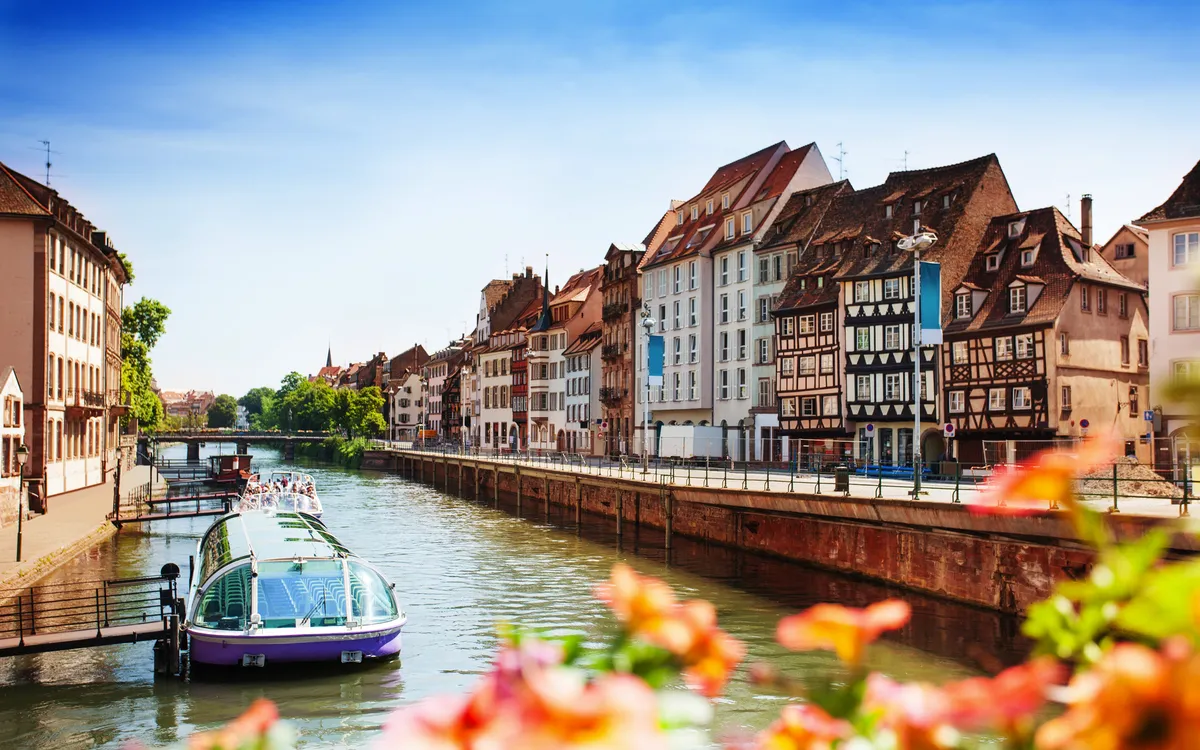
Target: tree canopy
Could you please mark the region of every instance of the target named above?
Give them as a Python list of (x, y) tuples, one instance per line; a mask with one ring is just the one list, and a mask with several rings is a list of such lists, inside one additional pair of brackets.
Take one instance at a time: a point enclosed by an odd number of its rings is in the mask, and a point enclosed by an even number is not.
[(122, 312), (122, 331), (121, 336), (122, 358), (121, 387), (131, 406), (131, 413), (143, 429), (153, 430), (159, 426), (163, 418), (163, 409), (161, 401), (152, 389), (153, 378), (150, 351), (165, 332), (165, 323), (172, 311), (157, 300), (143, 298), (133, 305), (125, 307)]
[[(279, 389), (273, 391), (264, 387), (252, 389), (239, 402), (252, 413), (251, 420), (253, 426), (259, 429), (277, 429), (283, 431), (340, 431), (348, 437), (374, 437), (387, 429), (382, 414), (384, 400), (379, 388), (373, 386), (360, 390), (334, 389), (322, 380), (311, 381), (293, 371), (283, 378)], [(261, 411), (255, 416), (250, 404), (261, 405)]]
[(236, 420), (238, 403), (231, 395), (221, 394), (216, 398), (207, 411), (207, 426), (215, 428), (232, 428)]

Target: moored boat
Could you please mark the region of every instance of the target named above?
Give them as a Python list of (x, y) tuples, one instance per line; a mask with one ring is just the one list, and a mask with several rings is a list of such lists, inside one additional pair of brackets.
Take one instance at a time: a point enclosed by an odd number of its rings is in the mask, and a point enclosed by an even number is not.
[(394, 587), (372, 566), (342, 545), (319, 520), (305, 513), (255, 510), (228, 514), (218, 519), (201, 538), (191, 582), (187, 622), (191, 660), (198, 664), (257, 666), (288, 662), (354, 662), (391, 657), (399, 653), (405, 616), (394, 597)]
[(265, 510), (306, 513), (319, 519), (323, 512), (323, 507), (317, 494), (314, 480), (310, 475), (297, 472), (284, 472), (279, 471), (271, 473), (267, 480), (263, 481), (257, 473), (249, 477), (239, 499), (236, 509), (240, 511)]

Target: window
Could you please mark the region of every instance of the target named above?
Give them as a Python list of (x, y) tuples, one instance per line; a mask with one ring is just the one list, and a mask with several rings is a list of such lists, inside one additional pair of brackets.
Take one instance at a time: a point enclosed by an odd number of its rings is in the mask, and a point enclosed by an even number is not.
[(770, 270), (769, 263), (769, 259), (764, 257), (759, 259), (758, 268), (758, 283), (765, 284), (769, 282), (769, 276)]
[(1090, 289), (1085, 285), (1080, 285), (1080, 299), (1081, 311), (1090, 312), (1091, 308), (1090, 301)]
[(999, 268), (1000, 262), (1000, 253), (994, 253), (986, 256), (986, 271), (995, 271)]
[(1060, 332), (1059, 337), (1060, 351), (1060, 355), (1065, 356), (1069, 356), (1070, 352), (1070, 343), (1069, 334), (1065, 332)]
[(903, 399), (902, 385), (903, 375), (899, 373), (887, 373), (885, 376), (884, 389), (884, 400), (893, 401)]
[(994, 411), (1001, 411), (1005, 409), (1005, 389), (1001, 388), (993, 388), (989, 390), (989, 410)]
[(729, 323), (729, 294), (721, 294), (719, 300), (719, 323)]
[(855, 281), (853, 289), (853, 302), (865, 302), (869, 300), (869, 281)]
[(772, 257), (773, 280), (777, 282), (783, 280), (783, 254), (777, 254)]
[(1010, 361), (1013, 357), (1013, 341), (1011, 337), (997, 337), (994, 342), (996, 361)]
[(780, 401), (781, 407), (781, 414), (785, 417), (792, 417), (796, 416), (796, 402), (795, 398), (785, 398)]
[(711, 198), (706, 201), (706, 215), (712, 215), (713, 211), (714, 204)]
[(1192, 232), (1190, 233), (1182, 233), (1174, 235), (1173, 248), (1173, 266), (1179, 266), (1189, 265), (1200, 261), (1200, 232)]
[(1114, 259), (1122, 259), (1133, 258), (1135, 255), (1135, 246), (1131, 243), (1126, 244), (1119, 244), (1115, 246), (1115, 250)]
[(1024, 219), (1010, 222), (1008, 226), (1008, 236), (1011, 238), (1019, 237), (1022, 232), (1025, 224)]
[(1026, 387), (1014, 387), (1012, 397), (1013, 408), (1025, 410), (1031, 408), (1030, 392), (1030, 388)]
[(679, 300), (675, 300), (672, 307), (673, 313), (673, 327), (676, 331), (681, 328), (681, 303)]
[(813, 375), (815, 372), (815, 356), (803, 356), (799, 358), (799, 375)]
[(1121, 364), (1126, 366), (1130, 364), (1130, 341), (1128, 336), (1120, 336), (1120, 344)]
[(1026, 311), (1026, 293), (1027, 289), (1024, 285), (1016, 286), (1010, 288), (1009, 305), (1009, 310), (1010, 314), (1023, 313)]
[(1130, 418), (1141, 418), (1141, 413), (1139, 407), (1139, 390), (1137, 386), (1129, 386), (1129, 409), (1128, 413)]
[(820, 315), (820, 328), (821, 332), (830, 332), (833, 330), (834, 318), (833, 312), (822, 312)]
[(794, 374), (795, 359), (792, 357), (785, 357), (780, 360), (780, 375), (788, 377), (793, 376)]
[(856, 375), (856, 400), (861, 401), (872, 401), (871, 386), (871, 375)]
[(745, 321), (748, 315), (747, 304), (747, 294), (745, 290), (738, 290), (738, 297), (737, 320), (740, 321)]
[(743, 368), (739, 368), (737, 371), (737, 377), (738, 399), (744, 399), (748, 398), (747, 376), (747, 371)]
[(1033, 337), (1033, 333), (1027, 333), (1016, 335), (1016, 356), (1018, 360), (1030, 359), (1034, 357)]
[(913, 214), (918, 215), (920, 214), (924, 203), (920, 200), (914, 200), (913, 205)]
[(677, 365), (681, 364), (682, 356), (681, 338), (677, 336), (673, 338), (673, 364)]
[(749, 234), (752, 230), (753, 221), (751, 212), (748, 212), (742, 215), (742, 234)]
[(834, 355), (830, 353), (820, 354), (820, 369), (821, 373), (826, 374), (832, 373), (834, 368)]
[(1072, 408), (1072, 390), (1070, 385), (1062, 385), (1060, 391), (1060, 406), (1062, 411), (1070, 411)]
[(896, 278), (892, 278), (890, 279), (885, 279), (883, 283), (883, 295), (884, 299), (896, 299), (900, 298), (900, 279)]
[(696, 290), (698, 283), (698, 276), (697, 261), (689, 261), (689, 290)]
[(814, 331), (815, 319), (815, 315), (802, 315), (799, 319), (799, 334), (812, 334)]
[(1174, 297), (1173, 304), (1173, 330), (1180, 331), (1200, 330), (1200, 294), (1182, 294)]
[(953, 198), (952, 194), (948, 193), (942, 196), (942, 208), (945, 209), (950, 207)]
[(769, 318), (769, 298), (764, 296), (758, 299), (758, 318), (757, 322), (767, 322)]
[(728, 193), (722, 194), (722, 209), (728, 209), (730, 204), (730, 197)]
[(696, 373), (694, 370), (688, 371), (688, 400), (697, 400), (698, 396), (698, 391)]
[(885, 348), (891, 350), (900, 349), (901, 345), (900, 332), (902, 327), (898, 324), (885, 325), (884, 334), (885, 332)]
[(680, 395), (681, 377), (679, 372), (675, 372), (672, 374), (673, 394), (673, 401), (680, 401)]
[(1021, 251), (1021, 266), (1027, 268), (1033, 266), (1036, 259), (1036, 248), (1026, 248)]
[(748, 339), (748, 334), (746, 329), (739, 329), (737, 333), (737, 358), (744, 361), (747, 357)]
[(658, 272), (658, 297), (664, 297), (667, 293), (667, 273), (665, 269), (660, 269)]
[(967, 319), (971, 317), (972, 311), (971, 297), (970, 293), (960, 293), (955, 296), (955, 315), (956, 319)]
[(692, 205), (690, 209), (690, 215), (692, 220), (696, 220), (698, 217), (698, 205)]
[(886, 204), (884, 207), (884, 214), (886, 219), (890, 219), (893, 218), (894, 209), (892, 204)]
[(949, 413), (963, 413), (965, 410), (965, 395), (964, 391), (951, 391), (949, 394)]
[(721, 258), (720, 263), (720, 285), (723, 286), (728, 285), (729, 281), (729, 256), (726, 255)]
[(1096, 289), (1096, 313), (1102, 315), (1107, 315), (1107, 289)]
[(664, 333), (667, 329), (667, 308), (665, 304), (659, 305), (659, 331)]
[(695, 297), (688, 298), (688, 310), (689, 326), (694, 327), (698, 324), (697, 301)]
[(722, 400), (729, 400), (729, 374), (728, 370), (722, 370), (719, 372), (718, 385), (718, 397)]
[(794, 318), (790, 317), (785, 317), (780, 319), (780, 333), (784, 336), (789, 336), (793, 335), (794, 325)]
[(869, 351), (871, 347), (871, 342), (870, 329), (866, 327), (855, 328), (855, 351)]
[(647, 301), (653, 297), (653, 278), (652, 274), (648, 273), (644, 275), (643, 284), (643, 296)]
[(729, 333), (723, 330), (719, 335), (719, 360), (723, 362), (729, 360)]
[(801, 416), (807, 417), (816, 416), (816, 397), (802, 397), (800, 402), (801, 406)]
[(673, 269), (673, 293), (680, 294), (682, 287), (682, 267), (677, 265)]
[(1177, 380), (1190, 378), (1200, 376), (1200, 361), (1182, 360), (1172, 362), (1172, 377)]
[(763, 364), (770, 362), (770, 339), (766, 338), (762, 338), (758, 340), (758, 363)]
[(747, 254), (745, 251), (739, 251), (737, 255), (737, 263), (738, 267), (737, 274), (737, 278), (739, 282), (746, 281), (748, 277)]
[(1141, 367), (1148, 367), (1148, 343), (1146, 339), (1137, 339), (1138, 355), (1138, 365)]
[(838, 397), (834, 395), (824, 395), (822, 398), (822, 415), (827, 416), (836, 416), (838, 413)]

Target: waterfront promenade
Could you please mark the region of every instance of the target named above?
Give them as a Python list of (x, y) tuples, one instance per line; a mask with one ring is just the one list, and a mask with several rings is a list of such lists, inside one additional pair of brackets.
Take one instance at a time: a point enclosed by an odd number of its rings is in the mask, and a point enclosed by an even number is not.
[[(106, 517), (113, 509), (114, 478), (111, 473), (105, 483), (51, 498), (49, 512), (23, 521), (22, 562), (16, 563), (17, 525), (13, 524), (0, 529), (0, 588), (29, 584), (115, 532), (115, 528)], [(151, 481), (150, 467), (138, 465), (122, 473), (123, 494), (130, 488), (144, 485)], [(155, 475), (157, 482), (163, 481)]]

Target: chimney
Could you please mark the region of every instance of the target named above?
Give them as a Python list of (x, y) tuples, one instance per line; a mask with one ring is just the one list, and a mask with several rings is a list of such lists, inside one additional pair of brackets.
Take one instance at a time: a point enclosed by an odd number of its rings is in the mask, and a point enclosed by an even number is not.
[(532, 266), (526, 266), (525, 273), (525, 277), (527, 278), (531, 278), (533, 274), (532, 273), (533, 271)]
[(1090, 251), (1093, 245), (1092, 238), (1092, 198), (1091, 194), (1084, 194), (1081, 198), (1081, 232), (1082, 244), (1086, 251)]

